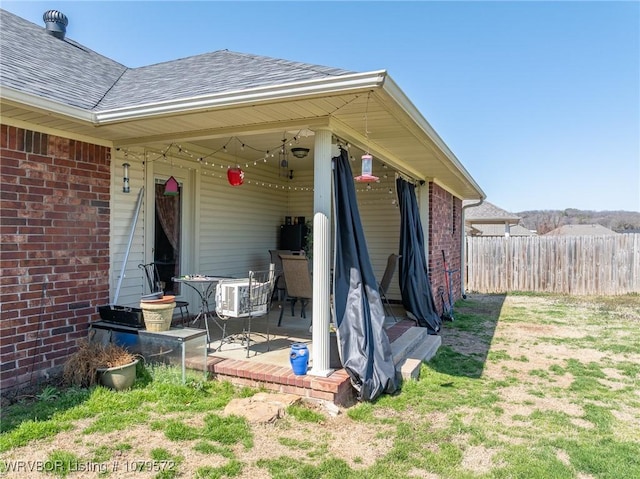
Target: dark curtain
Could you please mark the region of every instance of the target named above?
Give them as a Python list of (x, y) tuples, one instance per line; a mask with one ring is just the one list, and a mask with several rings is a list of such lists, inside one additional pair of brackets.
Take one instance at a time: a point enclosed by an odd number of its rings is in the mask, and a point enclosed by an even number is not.
[(335, 317), (340, 343), (342, 363), (358, 393), (358, 399), (370, 402), (383, 393), (393, 393), (398, 386), (389, 339), (383, 327), (385, 316), (383, 306), (370, 260), (358, 210), (352, 172), (350, 166), (347, 152), (342, 150), (339, 157), (334, 158), (334, 201), (336, 234), (334, 276), (333, 280)]
[(180, 261), (179, 255), (180, 221), (180, 196), (164, 196), (164, 185), (160, 184), (155, 184), (155, 198), (156, 214), (164, 232), (174, 250), (175, 269), (174, 274), (178, 276), (180, 269), (179, 263)]
[(415, 191), (415, 186), (401, 178), (397, 178), (396, 183), (398, 197), (401, 216), (401, 226), (399, 252), (399, 280), (403, 305), (406, 311), (416, 319), (418, 326), (427, 327), (430, 334), (437, 334), (441, 327), (441, 319), (436, 310), (431, 288), (425, 253), (425, 244)]

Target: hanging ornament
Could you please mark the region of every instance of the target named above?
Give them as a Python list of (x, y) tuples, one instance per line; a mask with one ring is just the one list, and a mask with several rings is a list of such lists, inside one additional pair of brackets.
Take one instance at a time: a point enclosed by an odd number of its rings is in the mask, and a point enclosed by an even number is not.
[(355, 177), (355, 181), (360, 182), (367, 182), (365, 183), (375, 182), (379, 180), (379, 178), (372, 175), (372, 161), (373, 159), (371, 155), (367, 153), (368, 154), (362, 155), (362, 175)]
[(242, 169), (238, 167), (232, 167), (227, 170), (227, 177), (228, 181), (231, 186), (239, 186), (243, 184), (244, 180), (244, 173)]
[(175, 196), (179, 195), (179, 185), (176, 179), (172, 176), (165, 182), (165, 185), (164, 196)]
[[(375, 182), (380, 179), (372, 174), (372, 167), (373, 157), (369, 153), (368, 146), (366, 152), (361, 158), (362, 162), (361, 171), (361, 175), (354, 178), (356, 182), (367, 182), (365, 183)], [(368, 117), (368, 109), (371, 92), (369, 92), (367, 96), (367, 100), (364, 117), (365, 127), (364, 126), (367, 145), (369, 142)]]

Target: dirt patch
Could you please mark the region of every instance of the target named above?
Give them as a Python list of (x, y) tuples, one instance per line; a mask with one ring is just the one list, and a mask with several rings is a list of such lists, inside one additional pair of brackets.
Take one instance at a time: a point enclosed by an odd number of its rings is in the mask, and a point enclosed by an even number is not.
[(495, 465), (493, 462), (493, 457), (497, 451), (483, 446), (469, 446), (464, 450), (462, 460), (462, 467), (471, 471), (477, 474), (488, 473)]
[[(270, 477), (266, 470), (255, 466), (260, 459), (273, 459), (282, 456), (299, 456), (302, 461), (316, 464), (328, 457), (339, 457), (355, 470), (369, 467), (379, 458), (387, 454), (393, 445), (393, 427), (377, 426), (373, 428), (368, 424), (353, 421), (343, 414), (336, 417), (329, 417), (322, 423), (301, 423), (289, 418), (277, 423), (251, 425), (254, 441), (253, 447), (246, 449), (240, 443), (232, 447), (236, 458), (245, 465), (239, 478), (265, 478)], [(201, 467), (221, 467), (230, 460), (218, 454), (206, 454), (195, 451), (194, 447), (200, 440), (170, 441), (162, 431), (155, 431), (146, 426), (133, 426), (124, 431), (116, 431), (104, 434), (93, 433), (88, 441), (81, 431), (91, 424), (91, 420), (82, 420), (73, 430), (60, 433), (53, 440), (32, 442), (29, 446), (14, 449), (2, 458), (6, 460), (35, 461), (44, 463), (53, 451), (62, 450), (74, 453), (95, 470), (85, 470), (79, 475), (69, 477), (98, 478), (107, 471), (114, 478), (134, 476), (143, 479), (156, 477), (158, 471), (132, 471), (137, 462), (150, 457), (153, 449), (165, 449), (174, 455), (181, 456), (183, 460), (179, 467), (182, 477), (195, 477), (197, 469)], [(129, 450), (112, 452), (112, 457), (103, 463), (93, 463), (96, 451), (105, 448), (113, 451), (117, 444), (129, 444), (133, 447)], [(3, 477), (19, 479), (25, 478), (24, 472), (9, 472)], [(202, 419), (193, 417), (184, 422), (194, 426), (202, 426)], [(139, 463), (143, 468), (152, 461), (147, 460)], [(36, 477), (51, 477), (44, 474)]]
[(355, 470), (369, 467), (379, 458), (387, 454), (393, 445), (393, 428), (378, 426), (374, 428), (365, 423), (354, 422), (345, 415), (326, 419), (323, 423), (306, 424), (286, 420), (278, 424), (261, 424), (253, 426), (254, 438), (254, 447), (248, 450), (238, 452), (238, 460), (252, 466), (243, 471), (241, 478), (268, 477), (263, 469), (258, 468), (254, 465), (261, 459), (272, 459), (284, 456), (298, 456), (302, 462), (316, 464), (328, 457), (339, 457)]
[(461, 354), (467, 355), (486, 356), (488, 347), (487, 344), (479, 340), (477, 334), (461, 331), (451, 331), (442, 336), (442, 345), (450, 347), (455, 351)]

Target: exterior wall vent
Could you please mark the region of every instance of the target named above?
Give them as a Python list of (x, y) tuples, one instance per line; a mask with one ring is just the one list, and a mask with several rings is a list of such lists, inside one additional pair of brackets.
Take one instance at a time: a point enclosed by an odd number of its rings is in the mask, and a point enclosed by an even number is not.
[(65, 38), (66, 31), (66, 27), (68, 24), (68, 20), (66, 16), (62, 13), (56, 10), (47, 10), (43, 15), (43, 19), (45, 23), (45, 27), (47, 32), (57, 38), (61, 39)]

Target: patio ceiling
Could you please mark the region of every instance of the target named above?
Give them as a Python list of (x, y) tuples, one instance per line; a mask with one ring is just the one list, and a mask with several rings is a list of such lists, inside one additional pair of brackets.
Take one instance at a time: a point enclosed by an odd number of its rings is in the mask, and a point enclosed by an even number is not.
[[(2, 88), (1, 101), (2, 116), (17, 125), (37, 124), (46, 129), (72, 132), (81, 137), (98, 138), (117, 147), (145, 146), (161, 148), (172, 143), (178, 143), (201, 155), (218, 150), (234, 136), (251, 148), (230, 150), (240, 161), (254, 161), (263, 155), (261, 151), (272, 151), (281, 145), (283, 137), (291, 138), (299, 132), (297, 146), (310, 148), (309, 158), (313, 158), (313, 129), (328, 128), (340, 139), (353, 145), (352, 154), (357, 157), (367, 150), (377, 159), (415, 180), (435, 181), (462, 199), (480, 199), (486, 196), (464, 167), (385, 71), (376, 71), (253, 89), (130, 107), (116, 110), (91, 112), (67, 106), (7, 88)], [(312, 168), (312, 161), (294, 160), (298, 162), (297, 169)]]

